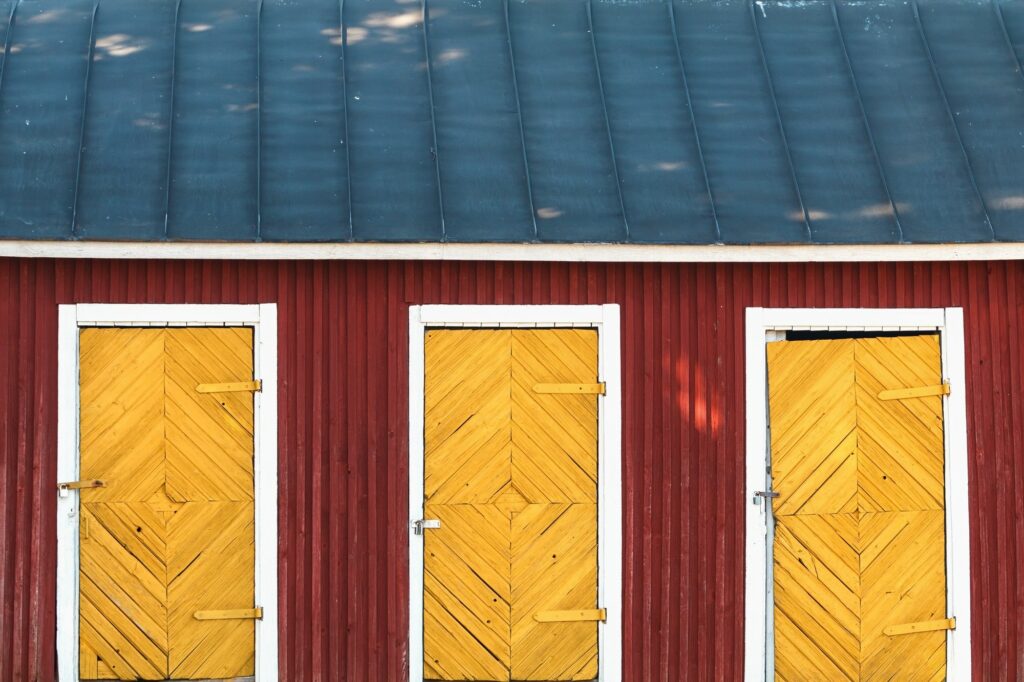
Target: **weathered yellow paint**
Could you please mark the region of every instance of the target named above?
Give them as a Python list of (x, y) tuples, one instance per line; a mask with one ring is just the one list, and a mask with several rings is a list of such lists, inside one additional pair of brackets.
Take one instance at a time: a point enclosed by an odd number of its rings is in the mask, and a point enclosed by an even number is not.
[(597, 612), (597, 392), (589, 390), (536, 392), (536, 385), (597, 386), (597, 333), (591, 330), (530, 330), (436, 330), (427, 332), (425, 346), (425, 515), (441, 521), (441, 528), (425, 531), (424, 584), (424, 666), (426, 679), (461, 680), (592, 680), (597, 675), (597, 622), (576, 620), (538, 620), (537, 615), (555, 612)]
[(775, 671), (777, 679), (943, 679), (946, 671), (945, 635), (936, 628), (916, 627), (893, 639), (888, 631), (944, 619), (946, 598), (942, 414), (941, 391), (916, 391), (912, 400), (886, 400), (892, 391), (941, 385), (938, 339), (935, 335), (837, 340), (781, 342), (767, 344), (773, 488), (781, 494), (773, 503), (776, 526), (774, 548)]
[(176, 329), (96, 328), (83, 330), (80, 337), (80, 465), (83, 478), (104, 480), (105, 487), (81, 488), (81, 521), (89, 536), (80, 546), (80, 676), (84, 679), (211, 679), (253, 674), (254, 626), (251, 620), (199, 621), (192, 616), (198, 611), (253, 609), (253, 394), (199, 395), (196, 384), (250, 381), (252, 376), (252, 330), (228, 328)]

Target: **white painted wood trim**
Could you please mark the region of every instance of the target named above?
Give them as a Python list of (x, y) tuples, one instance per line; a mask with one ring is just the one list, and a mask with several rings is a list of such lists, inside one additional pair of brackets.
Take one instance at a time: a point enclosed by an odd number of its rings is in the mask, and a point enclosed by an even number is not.
[(669, 245), (605, 244), (406, 243), (402, 244), (366, 243), (136, 242), (0, 240), (0, 257), (61, 258), (164, 259), (328, 260), (438, 260), (601, 262), (891, 262), (993, 260), (1024, 260), (1024, 243), (833, 245)]
[[(102, 325), (119, 326), (213, 326), (236, 325), (252, 326), (254, 330), (254, 373), (262, 382), (262, 391), (254, 394), (255, 423), (254, 448), (255, 529), (256, 555), (254, 595), (256, 606), (263, 606), (263, 619), (255, 621), (256, 682), (274, 682), (278, 679), (277, 522), (277, 327), (276, 304), (246, 305), (161, 304), (123, 305), (59, 305), (58, 320), (58, 442), (57, 481), (77, 480), (79, 463), (78, 440), (79, 425), (78, 386), (78, 334), (81, 327)], [(78, 564), (79, 560), (78, 493), (73, 493), (65, 498), (57, 497), (57, 657), (58, 679), (66, 682), (78, 680)]]
[(969, 681), (971, 676), (969, 517), (968, 510), (966, 391), (963, 312), (961, 308), (913, 309), (781, 309), (747, 308), (745, 336), (746, 379), (746, 538), (744, 656), (744, 679), (748, 682), (762, 682), (769, 678), (775, 654), (767, 649), (772, 626), (772, 610), (769, 606), (767, 527), (769, 522), (767, 505), (754, 505), (754, 492), (766, 489), (768, 450), (766, 335), (773, 332), (804, 329), (845, 331), (939, 331), (942, 351), (942, 372), (951, 384), (951, 394), (944, 397), (944, 425), (946, 470), (947, 580), (948, 616), (957, 618), (957, 627), (947, 634), (947, 678), (952, 682)]
[[(65, 498), (57, 497), (57, 571), (56, 600), (57, 632), (56, 636), (58, 679), (62, 681), (78, 680), (79, 665), (78, 614), (79, 589), (78, 584), (78, 540), (79, 536), (78, 509), (78, 493), (73, 493)], [(78, 365), (78, 330), (75, 305), (58, 305), (58, 413), (57, 482), (78, 480), (78, 416), (79, 386)]]
[(948, 653), (947, 676), (950, 681), (970, 680), (972, 675), (971, 642), (970, 553), (967, 409), (964, 330), (963, 308), (946, 308), (941, 340), (944, 377), (950, 384), (950, 393), (944, 397), (945, 426), (944, 431), (946, 456), (945, 465), (947, 544), (947, 601), (948, 615), (957, 619), (956, 629), (947, 633)]
[(752, 682), (766, 679), (766, 638), (768, 627), (766, 620), (767, 578), (767, 550), (766, 546), (767, 524), (766, 504), (755, 505), (755, 492), (766, 488), (767, 407), (766, 399), (765, 325), (762, 308), (747, 308), (745, 335), (746, 392), (746, 453), (745, 520), (746, 537), (745, 568), (745, 622), (744, 626), (745, 680)]
[(97, 326), (101, 325), (122, 326), (140, 326), (235, 325), (255, 326), (261, 321), (260, 316), (267, 305), (207, 304), (77, 304), (77, 320), (79, 326)]
[(423, 610), (423, 537), (412, 533), (412, 524), (423, 516), (424, 335), (426, 327), (527, 327), (572, 326), (596, 328), (599, 335), (599, 373), (606, 386), (606, 394), (598, 400), (599, 418), (598, 456), (599, 492), (598, 526), (599, 562), (598, 588), (600, 604), (607, 609), (607, 621), (599, 626), (599, 681), (617, 682), (622, 676), (623, 617), (622, 608), (622, 531), (620, 317), (618, 304), (580, 306), (452, 305), (411, 306), (409, 313), (409, 398), (410, 402), (409, 435), (409, 656), (410, 682), (420, 682), (423, 678), (422, 614)]
[(917, 309), (899, 308), (877, 309), (837, 308), (756, 308), (751, 310), (759, 310), (760, 318), (766, 330), (792, 330), (907, 331), (938, 329), (942, 327), (945, 318), (943, 309)]
[(425, 324), (421, 319), (422, 306), (411, 306), (409, 310), (409, 399), (410, 403), (409, 424), (409, 459), (408, 463), (409, 479), (409, 525), (408, 529), (409, 547), (409, 594), (410, 598), (409, 617), (409, 682), (416, 682), (423, 679), (423, 603), (424, 537), (413, 533), (414, 523), (424, 517), (424, 440)]
[(254, 322), (254, 375), (262, 381), (261, 391), (255, 393), (254, 478), (255, 505), (254, 512), (256, 558), (254, 593), (255, 605), (263, 608), (263, 617), (255, 622), (255, 675), (257, 682), (276, 682), (279, 673), (278, 662), (278, 568), (277, 564), (278, 542), (278, 402), (278, 332), (276, 303), (245, 307), (257, 307), (258, 321)]

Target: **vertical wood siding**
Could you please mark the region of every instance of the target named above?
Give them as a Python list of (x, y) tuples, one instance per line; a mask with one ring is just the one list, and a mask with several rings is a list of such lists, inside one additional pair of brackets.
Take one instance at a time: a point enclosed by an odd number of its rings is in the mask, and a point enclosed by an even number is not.
[(975, 678), (1010, 681), (1024, 676), (1024, 273), (1024, 263), (716, 265), (354, 262), (239, 262), (70, 261), (0, 259), (0, 680), (53, 680), (55, 673), (56, 304), (73, 302), (278, 303), (280, 320), (280, 541), (281, 675), (283, 680), (403, 680), (406, 674), (407, 306), (413, 303), (620, 303), (622, 307), (624, 534), (625, 680), (736, 680), (742, 672), (744, 457), (743, 309), (748, 306), (964, 307), (966, 323)]

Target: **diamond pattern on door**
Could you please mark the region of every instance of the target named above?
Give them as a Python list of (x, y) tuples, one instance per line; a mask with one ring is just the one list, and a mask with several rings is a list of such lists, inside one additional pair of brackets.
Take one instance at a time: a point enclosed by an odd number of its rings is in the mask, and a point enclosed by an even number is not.
[(942, 403), (939, 395), (891, 400), (880, 399), (882, 391), (942, 384), (938, 335), (829, 340), (772, 342), (767, 346), (773, 488), (780, 494), (773, 502), (775, 536), (773, 548), (775, 652), (775, 673), (778, 680), (809, 680), (944, 679), (946, 663), (945, 630), (888, 636), (883, 630), (890, 626), (931, 621), (946, 618), (945, 532)]
[(253, 400), (251, 392), (199, 394), (197, 384), (252, 380), (252, 331), (244, 328), (88, 328), (80, 333), (80, 476), (104, 480), (107, 487), (81, 490), (79, 637), (81, 679), (212, 679), (254, 674), (254, 626), (252, 620), (196, 620), (195, 611), (252, 608), (254, 583), (253, 470)]
[(589, 680), (597, 677), (597, 623), (593, 621), (537, 622), (538, 612), (597, 609), (597, 396), (537, 393), (536, 384), (592, 384), (597, 381), (597, 333), (592, 330), (558, 329), (502, 330), (428, 330), (425, 343), (425, 516), (442, 522), (440, 528), (424, 531), (424, 672), (428, 680)]

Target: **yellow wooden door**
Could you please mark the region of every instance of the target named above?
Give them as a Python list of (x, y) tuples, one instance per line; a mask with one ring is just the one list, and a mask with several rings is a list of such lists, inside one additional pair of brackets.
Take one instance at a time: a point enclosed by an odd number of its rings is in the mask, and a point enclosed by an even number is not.
[[(946, 601), (943, 426), (940, 349), (937, 335), (831, 340), (773, 342), (767, 345), (772, 481), (778, 496), (773, 502), (775, 537), (773, 547), (775, 672), (779, 680), (944, 680), (946, 663)], [(900, 389), (928, 388), (923, 396), (911, 397)]]
[(246, 328), (88, 328), (80, 333), (80, 477), (105, 481), (105, 487), (80, 491), (79, 651), (81, 679), (219, 679), (254, 674), (254, 621), (250, 618), (197, 620), (196, 612), (253, 610), (254, 576), (253, 399), (251, 391), (199, 392), (199, 385), (253, 380), (252, 331)]
[(429, 680), (589, 680), (597, 677), (597, 395), (587, 390), (597, 382), (597, 333), (592, 330), (428, 330), (425, 343), (425, 518), (440, 520), (440, 528), (425, 530), (424, 561), (424, 672)]

